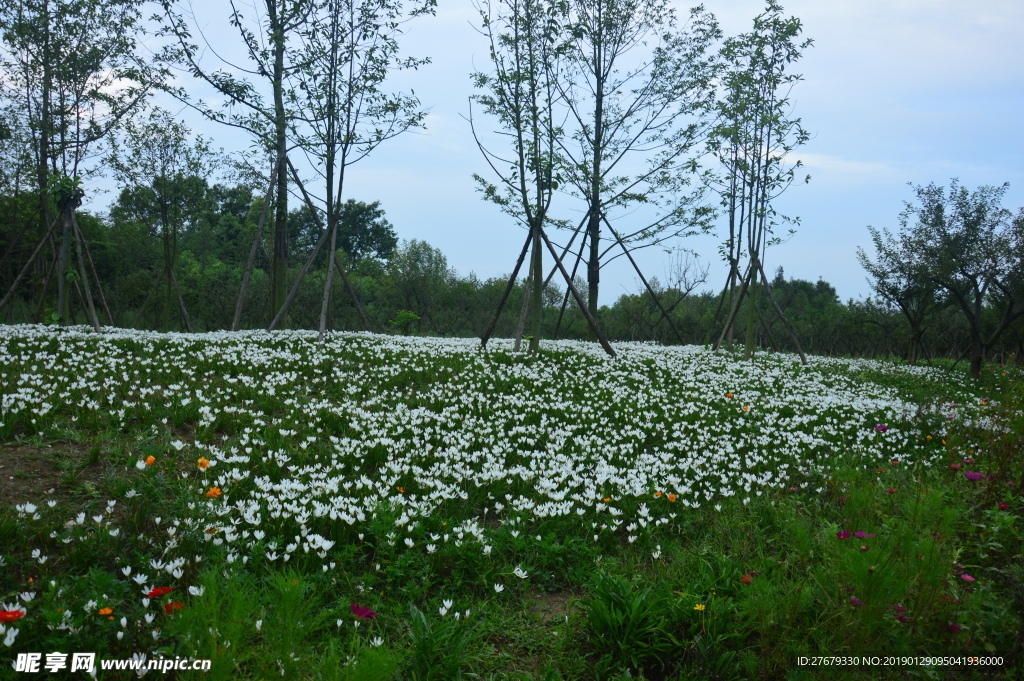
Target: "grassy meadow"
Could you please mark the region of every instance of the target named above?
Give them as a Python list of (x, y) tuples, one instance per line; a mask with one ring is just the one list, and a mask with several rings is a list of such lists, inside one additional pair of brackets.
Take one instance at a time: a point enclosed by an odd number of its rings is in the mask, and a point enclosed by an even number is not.
[[(612, 360), (596, 344), (545, 341), (537, 357), (511, 353), (511, 342), (426, 338), (336, 333), (319, 345), (312, 331), (180, 334), (26, 326), (0, 326), (0, 678), (136, 679), (134, 670), (15, 672), (18, 653), (96, 652), (99, 659), (211, 659), (210, 671), (149, 671), (148, 678), (412, 681), (463, 679), (559, 681), (701, 679), (1024, 678), (1024, 466), (1021, 368), (990, 365), (981, 381), (969, 380), (964, 369), (813, 356), (804, 368), (795, 356), (760, 352), (751, 361), (701, 348), (618, 343)], [(798, 664), (813, 657), (875, 656), (878, 662), (825, 667)], [(945, 655), (946, 662), (890, 659)]]

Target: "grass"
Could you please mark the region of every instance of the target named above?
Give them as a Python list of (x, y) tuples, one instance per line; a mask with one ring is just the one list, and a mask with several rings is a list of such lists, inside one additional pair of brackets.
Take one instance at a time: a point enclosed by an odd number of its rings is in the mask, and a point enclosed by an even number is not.
[[(1, 678), (23, 678), (9, 663), (20, 653), (95, 651), (100, 659), (212, 660), (209, 672), (168, 670), (166, 678), (243, 679), (492, 679), (499, 680), (977, 678), (1022, 679), (1023, 611), (1021, 372), (1013, 367), (991, 367), (979, 383), (958, 372), (872, 361), (817, 358), (803, 368), (790, 356), (759, 352), (752, 362), (699, 349), (621, 343), (616, 361), (585, 343), (544, 343), (538, 357), (515, 355), (500, 341), (485, 354), (471, 341), (334, 333), (323, 346), (308, 332), (187, 335), (0, 326), (0, 488), (8, 502), (0, 513)], [(879, 664), (817, 667), (797, 663), (816, 656), (878, 656)], [(885, 657), (955, 656), (956, 664), (883, 664)], [(136, 672), (97, 668), (97, 679), (135, 678)], [(969, 657), (1002, 659), (995, 665), (961, 664)]]

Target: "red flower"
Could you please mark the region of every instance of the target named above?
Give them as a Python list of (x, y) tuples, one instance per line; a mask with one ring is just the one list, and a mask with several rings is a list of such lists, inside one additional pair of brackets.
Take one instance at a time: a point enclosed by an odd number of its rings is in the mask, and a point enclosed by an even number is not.
[(0, 611), (0, 623), (6, 623), (15, 621), (25, 616), (27, 612), (24, 610), (14, 610), (10, 611)]
[(949, 631), (955, 634), (960, 633), (963, 629), (959, 624), (955, 623), (951, 623), (948, 627)]
[(151, 598), (159, 598), (172, 592), (175, 589), (172, 587), (156, 587), (150, 591), (147, 595)]
[(352, 603), (350, 606), (351, 611), (356, 618), (360, 620), (369, 620), (377, 616), (379, 614), (374, 612), (368, 607), (362, 606)]
[(1004, 502), (998, 502), (998, 506), (999, 510), (1008, 510), (1009, 508), (1009, 504)]
[(959, 471), (961, 468), (960, 464), (951, 464), (950, 467), (953, 471)]
[(174, 611), (179, 610), (184, 608), (184, 604), (179, 602), (170, 602), (164, 605), (165, 613), (169, 614)]
[(889, 494), (894, 494), (898, 492), (898, 490), (894, 488), (884, 490)]
[(741, 577), (740, 581), (744, 584), (751, 584), (753, 580), (751, 576), (748, 574), (746, 574)]

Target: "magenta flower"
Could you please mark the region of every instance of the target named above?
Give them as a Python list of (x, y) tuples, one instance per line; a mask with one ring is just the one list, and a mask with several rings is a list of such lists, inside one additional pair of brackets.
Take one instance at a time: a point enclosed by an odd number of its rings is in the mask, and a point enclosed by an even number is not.
[(971, 458), (967, 458), (963, 459), (963, 461), (964, 464), (973, 464), (974, 462), (975, 461)]
[(909, 618), (905, 615), (901, 613), (898, 613), (895, 617), (898, 621), (904, 624), (906, 624), (910, 622)]
[(961, 579), (965, 581), (970, 582), (976, 581), (976, 579), (968, 574), (965, 573), (960, 575)]
[(867, 533), (862, 531), (858, 531), (853, 533), (853, 535), (859, 538), (863, 539), (868, 538), (873, 538), (877, 535)]
[(888, 429), (887, 425), (881, 424), (879, 424), (874, 427), (875, 431), (880, 432), (886, 432)]
[(985, 477), (984, 473), (978, 472), (968, 471), (964, 471), (963, 474), (965, 478), (971, 481), (976, 481), (981, 479)]
[(894, 604), (893, 607), (894, 610), (900, 613), (905, 613), (909, 611), (906, 608), (899, 604)]
[(353, 614), (357, 619), (365, 621), (375, 617), (379, 614), (374, 612), (368, 607), (362, 606), (352, 603), (350, 607)]
[(853, 595), (850, 595), (849, 601), (852, 607), (861, 607), (864, 603), (860, 599)]
[(959, 624), (955, 623), (951, 623), (948, 627), (949, 631), (955, 634), (960, 633), (963, 629)]
[(849, 538), (852, 536), (850, 531), (848, 531), (844, 530), (836, 533), (837, 538), (841, 539), (839, 540), (844, 540)]

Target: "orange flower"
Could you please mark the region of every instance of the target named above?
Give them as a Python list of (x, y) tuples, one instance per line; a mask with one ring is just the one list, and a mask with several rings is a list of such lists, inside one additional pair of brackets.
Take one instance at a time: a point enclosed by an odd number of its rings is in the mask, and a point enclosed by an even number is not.
[(742, 409), (742, 411), (746, 412), (749, 411), (749, 406), (743, 406)]
[(606, 502), (610, 502), (611, 500), (611, 498), (610, 497), (606, 497), (602, 499), (604, 500), (602, 501)]
[(111, 608), (107, 607), (105, 608), (99, 609), (98, 614), (103, 615), (108, 615), (112, 614), (113, 610)]
[(155, 463), (156, 459), (153, 455), (149, 455), (145, 461), (146, 465), (151, 465)]
[(733, 396), (733, 392), (732, 394), (731, 392), (726, 394), (726, 398), (732, 398)]
[(660, 491), (656, 491), (655, 494), (656, 497), (660, 497), (664, 494)]
[(210, 463), (205, 457), (200, 457), (198, 460), (198, 469), (205, 469), (209, 467)]
[(404, 494), (405, 492), (404, 488), (399, 486), (396, 486), (396, 490), (400, 492), (398, 493)]
[(671, 494), (671, 492), (668, 496), (668, 500), (671, 502), (675, 502), (677, 500), (677, 496), (675, 494)]
[(222, 492), (220, 488), (214, 487), (210, 487), (208, 491), (205, 496), (209, 498), (213, 498), (221, 496)]

